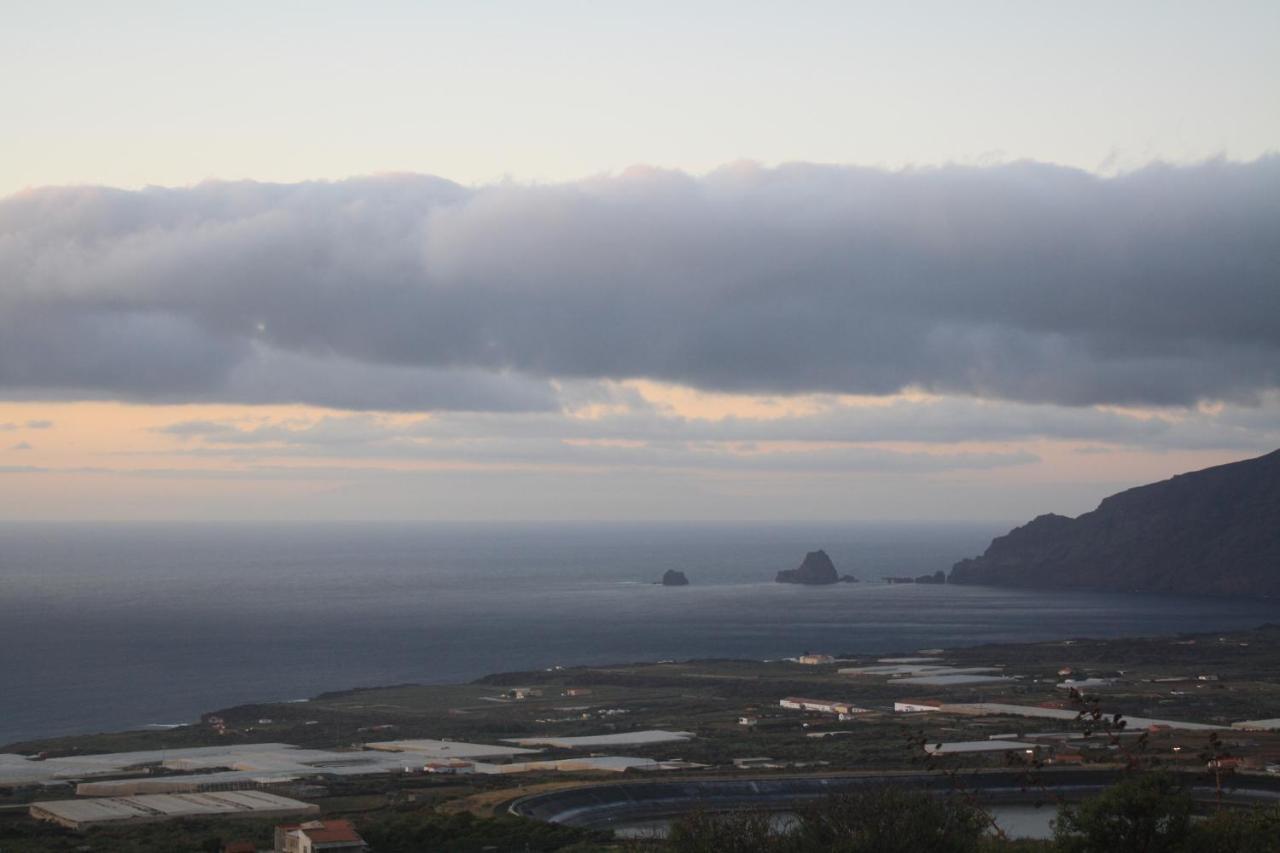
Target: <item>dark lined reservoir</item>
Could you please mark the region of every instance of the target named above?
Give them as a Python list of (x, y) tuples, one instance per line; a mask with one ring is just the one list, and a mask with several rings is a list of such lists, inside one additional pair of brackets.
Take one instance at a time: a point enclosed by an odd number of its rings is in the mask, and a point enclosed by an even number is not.
[[(1119, 770), (1040, 770), (1036, 772), (1036, 785), (1029, 785), (1026, 771), (980, 771), (955, 778), (943, 773), (856, 773), (747, 779), (697, 779), (591, 785), (520, 797), (509, 805), (510, 813), (566, 825), (620, 831), (625, 835), (661, 835), (671, 819), (695, 810), (719, 812), (741, 809), (765, 809), (781, 813), (830, 796), (888, 784), (926, 790), (941, 796), (961, 791), (986, 805), (1003, 829), (1014, 837), (1048, 837), (1057, 802), (1074, 802), (1097, 794), (1125, 777)], [(1222, 803), (1237, 805), (1269, 804), (1280, 801), (1280, 778), (1260, 776), (1228, 779), (1223, 788)], [(1216, 803), (1219, 797), (1211, 780), (1202, 774), (1185, 774), (1191, 794), (1203, 808)]]
[[(702, 657), (775, 658), (808, 650), (877, 652), (1081, 636), (1107, 637), (1245, 628), (1280, 619), (1280, 603), (1256, 600), (876, 583), (880, 577), (926, 575), (982, 548), (1008, 525), (234, 525), (3, 525), (0, 537), (0, 743), (46, 735), (99, 731), (193, 720), (203, 711), (251, 701), (296, 699), (354, 686), (465, 681), (493, 672), (572, 664)], [(825, 548), (838, 570), (863, 582), (819, 587), (775, 583), (774, 576), (817, 548)], [(686, 572), (691, 585), (674, 590), (655, 584), (669, 568)]]

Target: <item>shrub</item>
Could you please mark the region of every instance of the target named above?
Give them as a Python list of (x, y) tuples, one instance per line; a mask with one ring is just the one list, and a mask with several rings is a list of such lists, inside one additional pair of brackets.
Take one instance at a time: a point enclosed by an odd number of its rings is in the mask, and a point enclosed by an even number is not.
[(1061, 850), (1071, 853), (1174, 853), (1185, 850), (1191, 828), (1192, 800), (1188, 792), (1168, 774), (1145, 774), (1122, 781), (1101, 794), (1078, 805), (1062, 806), (1055, 829), (1055, 837)]

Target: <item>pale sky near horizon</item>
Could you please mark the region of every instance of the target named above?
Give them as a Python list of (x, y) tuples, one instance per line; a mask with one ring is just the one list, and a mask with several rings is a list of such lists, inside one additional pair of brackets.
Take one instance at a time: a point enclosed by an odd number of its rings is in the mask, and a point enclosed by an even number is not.
[(739, 3), (4, 2), (0, 42), (0, 420), (0, 519), (1016, 519), (1050, 511), (1078, 514), (1117, 489), (1280, 447), (1280, 50), (1280, 3)]

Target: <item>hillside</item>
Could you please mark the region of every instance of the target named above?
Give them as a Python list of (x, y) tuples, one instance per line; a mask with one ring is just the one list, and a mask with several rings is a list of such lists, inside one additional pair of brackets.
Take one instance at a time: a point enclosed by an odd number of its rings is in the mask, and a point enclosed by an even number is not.
[(983, 556), (955, 563), (948, 582), (1033, 587), (1156, 591), (1199, 594), (1280, 596), (1280, 450), (1265, 456), (1175, 476), (1169, 480), (1133, 488), (1104, 499), (1097, 509), (1075, 518), (1045, 514), (993, 541)]

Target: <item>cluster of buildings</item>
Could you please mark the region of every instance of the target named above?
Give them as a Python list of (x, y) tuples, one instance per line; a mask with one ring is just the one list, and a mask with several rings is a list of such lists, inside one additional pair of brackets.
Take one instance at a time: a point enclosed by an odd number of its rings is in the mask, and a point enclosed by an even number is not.
[[(502, 693), (500, 698), (520, 701), (544, 697), (545, 689), (541, 687), (514, 687)], [(567, 687), (560, 694), (565, 697), (584, 697), (592, 694), (592, 689), (583, 687)]]
[[(1090, 730), (1031, 731), (990, 735), (988, 740), (924, 744), (925, 751), (933, 755), (988, 752), (1020, 753), (1051, 764), (1076, 765), (1088, 763), (1088, 754), (1101, 761), (1115, 760), (1097, 756), (1123, 752), (1125, 740), (1151, 734), (1184, 734), (1193, 746), (1183, 746), (1166, 740), (1162, 754), (1147, 746), (1146, 755), (1173, 763), (1202, 760), (1202, 750), (1193, 745), (1209, 735), (1218, 736), (1223, 747), (1243, 751), (1243, 755), (1221, 755), (1208, 760), (1209, 770), (1254, 770), (1280, 774), (1280, 748), (1234, 738), (1221, 741), (1221, 734), (1280, 731), (1280, 720), (1244, 721), (1227, 726), (1125, 715), (1123, 727), (1109, 725), (1101, 721)], [(1076, 723), (1080, 721), (1079, 712), (1054, 701), (1037, 705), (1017, 705), (1002, 703), (945, 703), (931, 698), (895, 702), (895, 713), (937, 713), (960, 716), (1008, 716)]]
[[(1081, 731), (1069, 731), (992, 735), (985, 740), (926, 743), (923, 750), (932, 755), (1005, 753), (1040, 762), (1069, 765), (1086, 763), (1085, 755), (1098, 752), (1100, 739), (1111, 741), (1101, 747), (1116, 751), (1116, 735), (1135, 736), (1144, 733), (1177, 732), (1208, 734), (1215, 732), (1280, 732), (1280, 718), (1240, 721), (1230, 726), (1125, 715), (1123, 728), (1101, 725), (1092, 737)], [(882, 658), (871, 664), (836, 669), (838, 675), (882, 678), (894, 685), (944, 687), (1014, 681), (998, 666), (948, 666), (940, 650), (930, 649), (911, 657)], [(937, 699), (906, 699), (893, 702), (894, 713), (969, 716), (1009, 716), (1077, 723), (1080, 711), (1066, 701), (1046, 701), (1034, 706), (992, 702), (948, 702)], [(785, 709), (835, 715), (842, 721), (869, 712), (850, 703), (789, 696), (778, 703)], [(1103, 677), (1080, 675), (1071, 665), (1058, 668), (1058, 689), (1097, 690), (1117, 685), (1123, 673), (1104, 673)], [(1266, 749), (1244, 757), (1214, 758), (1213, 769), (1263, 769), (1280, 772)], [(1203, 687), (1219, 679), (1215, 674), (1144, 679), (1153, 682), (1191, 682)], [(835, 664), (840, 662), (829, 655), (807, 653), (793, 661), (809, 664)], [(1174, 744), (1170, 756), (1174, 761), (1191, 757)], [(760, 721), (755, 716), (739, 717), (739, 724), (752, 727)]]
[(796, 710), (835, 715), (839, 720), (850, 720), (861, 714), (870, 713), (868, 709), (847, 702), (839, 701), (814, 699), (799, 697), (787, 697), (779, 701), (780, 707), (790, 710)]

